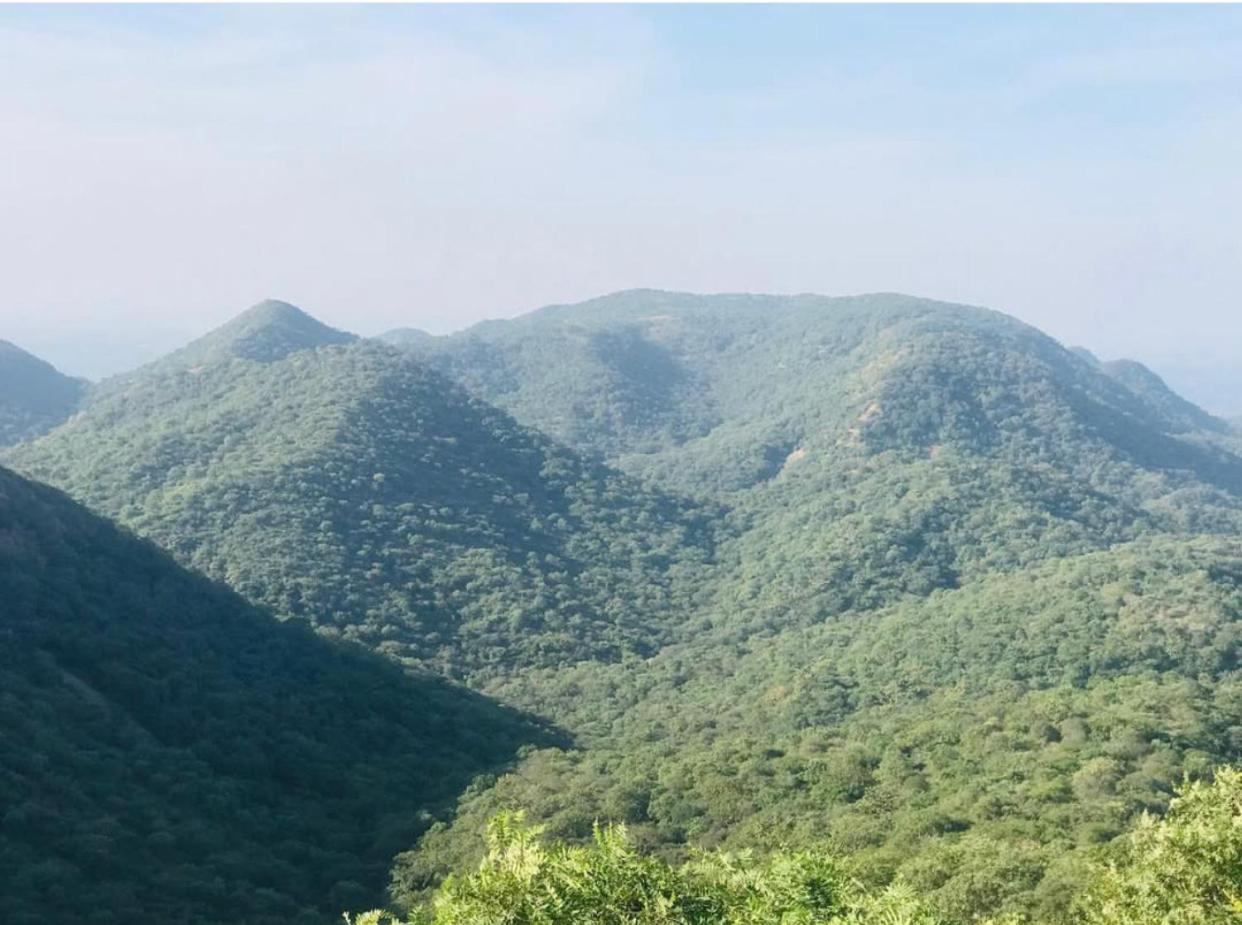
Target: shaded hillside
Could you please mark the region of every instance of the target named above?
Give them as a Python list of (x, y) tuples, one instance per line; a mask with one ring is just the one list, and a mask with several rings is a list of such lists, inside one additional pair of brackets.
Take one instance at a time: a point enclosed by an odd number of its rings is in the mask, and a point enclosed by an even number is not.
[(22, 350), (10, 342), (0, 340), (0, 446), (15, 444), (48, 431), (66, 419), (75, 411), (82, 399), (87, 385), (84, 381), (66, 376), (44, 361)]
[[(279, 310), (275, 332), (265, 305), (196, 343), (101, 390), (73, 422), (11, 455), (14, 464), (158, 541), (179, 558), (286, 616), (304, 617), (329, 632), (360, 640), (396, 656), (454, 672), (489, 674), (514, 667), (653, 650), (666, 636), (672, 614), (673, 577), (711, 556), (710, 530), (702, 511), (581, 458), (527, 429), (396, 350), (371, 342), (330, 344), (251, 359), (248, 345), (282, 339), (289, 310)], [(317, 324), (298, 312), (298, 331)]]
[(0, 900), (8, 923), (330, 922), (342, 906), (379, 901), (389, 859), (478, 773), (495, 769), (526, 743), (549, 742), (549, 734), (519, 715), (438, 679), (406, 676), (388, 662), (349, 645), (327, 643), (298, 624), (281, 624), (220, 586), (179, 568), (166, 554), (77, 506), (60, 493), (0, 469), (0, 862)]

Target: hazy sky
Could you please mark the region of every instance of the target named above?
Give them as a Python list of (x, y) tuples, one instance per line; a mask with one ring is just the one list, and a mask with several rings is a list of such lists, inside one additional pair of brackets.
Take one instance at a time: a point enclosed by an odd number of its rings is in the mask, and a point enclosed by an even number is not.
[(152, 357), (268, 296), (291, 300), (331, 324), (366, 334), (405, 324), (443, 332), (480, 320), (635, 286), (693, 290), (849, 293), (891, 289), (1000, 308), (1102, 354), (1232, 374), (1242, 353), (1242, 7), (90, 7), (0, 7), (0, 334), (76, 373), (98, 376)]

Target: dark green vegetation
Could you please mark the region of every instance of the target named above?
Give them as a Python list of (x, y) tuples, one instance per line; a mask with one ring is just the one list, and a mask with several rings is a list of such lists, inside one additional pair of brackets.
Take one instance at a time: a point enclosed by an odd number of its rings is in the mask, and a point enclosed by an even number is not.
[(347, 339), (287, 306), (263, 305), (183, 352), (97, 389), (80, 416), (7, 456), (22, 471), (58, 485), (282, 616), (305, 618), (327, 635), (357, 639), (411, 666), (431, 667), (558, 725), (573, 741), (529, 751), (511, 772), (481, 777), (394, 867), (393, 895), (409, 907), (447, 874), (478, 863), (486, 819), (519, 807), (561, 839), (589, 843), (595, 821), (623, 821), (640, 850), (679, 864), (700, 848), (829, 848), (851, 858), (871, 895), (898, 876), (940, 915), (959, 920), (1020, 912), (1065, 922), (1093, 855), (1147, 811), (1163, 812), (1178, 781), (1242, 759), (1238, 616), (1242, 598), (1242, 464), (1236, 436), (1135, 363), (1101, 363), (997, 312), (889, 295), (849, 298), (679, 295), (641, 290), (480, 326), (454, 337), (390, 336), (396, 346)]
[(439, 679), (410, 677), (368, 652), (322, 640), (299, 624), (282, 625), (228, 590), (181, 569), (167, 555), (80, 508), (62, 495), (0, 469), (0, 865), (0, 898), (6, 923), (322, 922), (336, 916), (339, 907), (380, 900), (390, 856), (425, 828), (428, 812), (448, 801), (476, 774), (509, 760), (523, 743), (549, 741), (546, 733), (519, 715)]
[(76, 410), (86, 388), (85, 381), (65, 376), (50, 365), (7, 341), (0, 340), (0, 446), (11, 445), (46, 432), (65, 420)]
[[(488, 825), (486, 857), (473, 873), (449, 878), (426, 907), (418, 909), (409, 924), (430, 925), (668, 925), (951, 925), (906, 883), (869, 890), (852, 875), (849, 864), (821, 851), (775, 851), (760, 862), (747, 853), (707, 852), (676, 868), (636, 852), (623, 827), (595, 829), (593, 842), (585, 847), (541, 843), (538, 831), (522, 828), (521, 819), (501, 814)], [(1145, 814), (1128, 834), (1084, 866), (1085, 886), (1070, 899), (1069, 919), (1078, 925), (1232, 925), (1242, 916), (1242, 773), (1223, 768), (1212, 785), (1197, 783), (1182, 788), (1162, 820)], [(351, 925), (400, 925), (398, 919), (374, 911), (351, 919)]]

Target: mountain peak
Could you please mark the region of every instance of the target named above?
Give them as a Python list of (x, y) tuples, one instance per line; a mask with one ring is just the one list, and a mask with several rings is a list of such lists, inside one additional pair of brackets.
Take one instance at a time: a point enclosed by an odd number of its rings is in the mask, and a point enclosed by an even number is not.
[(228, 358), (238, 358), (262, 362), (274, 362), (302, 350), (356, 341), (356, 336), (330, 327), (290, 303), (273, 299), (266, 299), (252, 306), (222, 326), (193, 342), (172, 355), (181, 364), (196, 365)]
[(249, 319), (267, 323), (275, 323), (285, 321), (313, 322), (317, 323), (315, 319), (303, 310), (285, 301), (269, 298), (256, 303), (237, 316), (234, 320)]
[(435, 336), (424, 330), (411, 327), (401, 327), (381, 333), (375, 339), (393, 346), (404, 347), (427, 343), (435, 340)]

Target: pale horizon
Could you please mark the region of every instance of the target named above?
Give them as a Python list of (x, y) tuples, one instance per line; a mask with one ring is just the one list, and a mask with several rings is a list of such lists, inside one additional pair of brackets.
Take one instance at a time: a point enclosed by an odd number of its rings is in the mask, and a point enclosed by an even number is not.
[(0, 335), (71, 373), (95, 379), (153, 360), (269, 296), (292, 302), (328, 324), (368, 336), (405, 325), (441, 333), (628, 288), (844, 295), (885, 290), (997, 309), (1106, 358), (1136, 358), (1192, 399), (1223, 414), (1239, 381), (1242, 177), (1242, 12), (1234, 8), (852, 8), (401, 8), (9, 7), (0, 12), (0, 115), (10, 134), (3, 157), (5, 296), (0, 302)]

